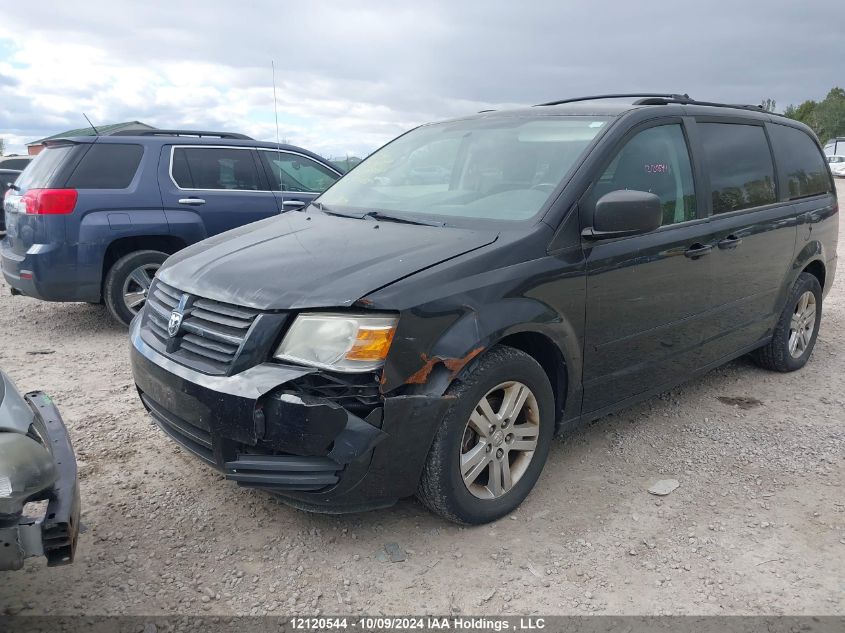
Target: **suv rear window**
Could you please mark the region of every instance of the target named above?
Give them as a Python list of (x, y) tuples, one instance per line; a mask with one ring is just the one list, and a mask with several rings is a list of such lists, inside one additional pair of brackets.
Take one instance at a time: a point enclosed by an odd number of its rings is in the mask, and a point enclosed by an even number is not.
[(698, 123), (705, 162), (710, 177), (713, 208), (713, 213), (717, 214), (770, 204), (776, 202), (774, 168), (770, 150), (763, 127), (754, 125), (715, 123)]
[(83, 157), (70, 176), (66, 184), (68, 188), (89, 189), (123, 189), (128, 187), (134, 177), (140, 163), (143, 153), (143, 148), (139, 145), (102, 143), (92, 145)]
[(65, 159), (70, 157), (77, 145), (68, 144), (44, 148), (27, 167), (17, 182), (18, 187), (24, 191), (31, 188), (46, 188), (52, 185), (52, 179), (57, 170), (63, 166)]
[(804, 131), (784, 125), (771, 124), (770, 131), (781, 180), (785, 187), (788, 200), (831, 192), (831, 183), (823, 155), (812, 139)]

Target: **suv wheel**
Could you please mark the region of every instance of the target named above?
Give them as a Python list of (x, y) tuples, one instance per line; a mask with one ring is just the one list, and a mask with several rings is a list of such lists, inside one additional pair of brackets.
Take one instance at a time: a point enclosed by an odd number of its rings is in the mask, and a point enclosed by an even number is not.
[(528, 354), (510, 347), (500, 346), (491, 349), (465, 377), (451, 386), (446, 394), (456, 399), (446, 414), (436, 434), (426, 462), (417, 493), (421, 501), (434, 512), (452, 521), (468, 524), (486, 523), (504, 516), (520, 505), (536, 483), (547, 457), (554, 431), (554, 398), (548, 378), (539, 364)]
[(822, 311), (822, 289), (816, 277), (807, 273), (801, 273), (790, 291), (785, 308), (776, 326), (771, 341), (752, 354), (755, 361), (764, 368), (782, 372), (794, 371), (803, 367), (807, 362), (816, 342)]
[(148, 250), (134, 252), (124, 256), (114, 263), (108, 272), (104, 284), (104, 301), (113, 317), (127, 326), (144, 305), (155, 273), (169, 255), (163, 252)]

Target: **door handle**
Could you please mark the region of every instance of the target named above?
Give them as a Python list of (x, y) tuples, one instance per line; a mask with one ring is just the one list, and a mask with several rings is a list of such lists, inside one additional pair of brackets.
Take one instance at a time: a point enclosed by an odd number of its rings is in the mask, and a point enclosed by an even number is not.
[(735, 235), (731, 234), (722, 240), (718, 242), (718, 247), (721, 249), (731, 249), (735, 248), (741, 244), (743, 240)]
[(194, 197), (188, 198), (182, 198), (178, 200), (179, 204), (190, 205), (201, 205), (206, 203), (205, 199)]
[(306, 206), (305, 202), (298, 200), (285, 200), (281, 203), (283, 207), (292, 208), (300, 208)]
[(693, 259), (697, 259), (701, 257), (710, 253), (713, 249), (713, 245), (706, 245), (698, 243), (695, 243), (688, 248), (683, 254), (688, 258)]

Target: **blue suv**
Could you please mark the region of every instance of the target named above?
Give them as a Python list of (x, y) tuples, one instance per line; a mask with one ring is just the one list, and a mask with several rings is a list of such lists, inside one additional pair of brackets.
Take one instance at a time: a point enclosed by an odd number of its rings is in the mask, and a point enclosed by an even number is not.
[(241, 134), (174, 130), (151, 130), (110, 136), (69, 138), (50, 141), (5, 195), (4, 204), (7, 235), (0, 244), (0, 264), (13, 293), (51, 301), (104, 302), (116, 319), (127, 325), (144, 304), (154, 273), (170, 254), (210, 236), (308, 204), (342, 175), (338, 168), (310, 151), (296, 147), (255, 141)]

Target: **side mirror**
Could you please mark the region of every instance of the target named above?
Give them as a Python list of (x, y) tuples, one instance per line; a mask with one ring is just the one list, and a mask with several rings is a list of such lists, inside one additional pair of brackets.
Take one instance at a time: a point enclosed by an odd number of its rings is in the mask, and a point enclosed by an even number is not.
[(588, 239), (601, 239), (630, 236), (649, 232), (661, 227), (663, 216), (661, 201), (658, 196), (651, 193), (633, 190), (616, 190), (608, 193), (601, 197), (596, 204), (594, 214), (593, 227), (585, 229), (582, 235)]

